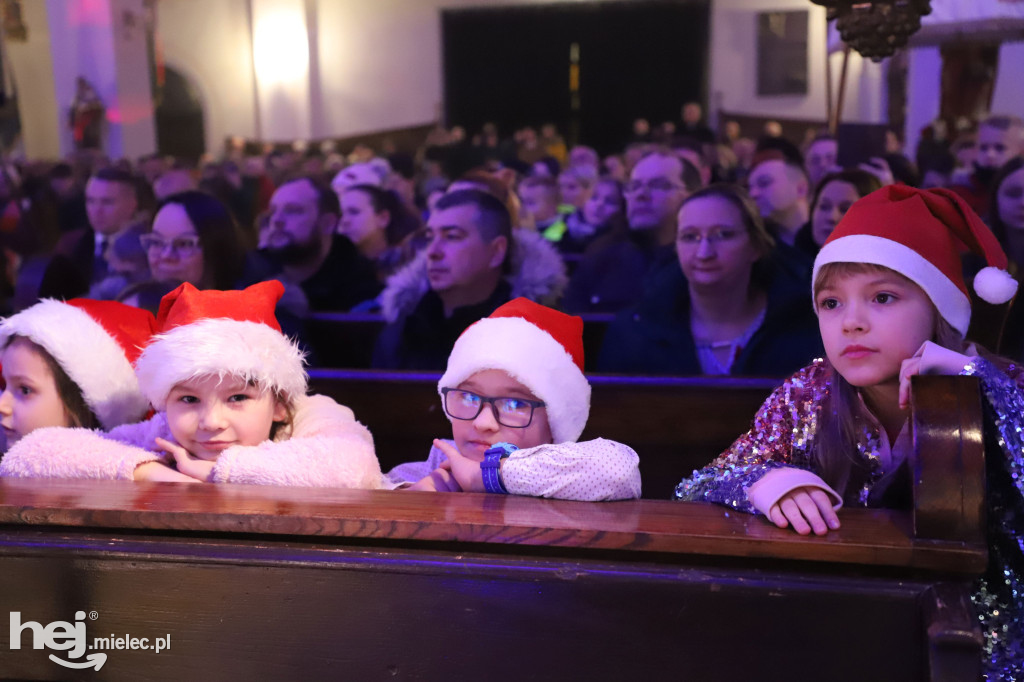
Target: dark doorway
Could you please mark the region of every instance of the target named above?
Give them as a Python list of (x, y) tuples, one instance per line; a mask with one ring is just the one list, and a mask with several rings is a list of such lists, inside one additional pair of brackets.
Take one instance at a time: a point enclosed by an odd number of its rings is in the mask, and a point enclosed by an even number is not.
[(950, 130), (962, 129), (961, 120), (974, 124), (985, 116), (990, 110), (998, 66), (999, 44), (956, 43), (942, 46), (941, 51), (943, 62), (941, 88), (941, 102), (940, 115), (947, 123)]
[(184, 75), (169, 67), (165, 67), (165, 79), (155, 111), (155, 121), (158, 153), (194, 162), (197, 162), (206, 151), (203, 107), (197, 91)]
[[(497, 123), (504, 137), (518, 127), (554, 122), (565, 135), (579, 131), (579, 142), (593, 146), (603, 153), (620, 150), (629, 138), (633, 119), (644, 116), (655, 126), (663, 121), (679, 122), (681, 105), (687, 101), (705, 102), (710, 0), (642, 1), (600, 2), (442, 11), (442, 24), (446, 123), (477, 131), (487, 120)], [(579, 114), (571, 109), (570, 56), (574, 43), (579, 49)]]

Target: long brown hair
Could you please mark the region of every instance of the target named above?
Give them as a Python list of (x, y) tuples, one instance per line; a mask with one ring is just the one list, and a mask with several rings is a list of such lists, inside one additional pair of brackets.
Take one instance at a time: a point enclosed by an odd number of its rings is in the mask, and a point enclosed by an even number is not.
[[(848, 383), (831, 365), (826, 358), (827, 380), (831, 388), (827, 396), (823, 399), (818, 419), (818, 427), (811, 455), (814, 471), (835, 490), (845, 497), (845, 493), (856, 471), (866, 469), (866, 463), (856, 456), (859, 430), (868, 418), (867, 410), (855, 387)], [(824, 264), (819, 271), (814, 283), (815, 292), (846, 276), (865, 273), (882, 272), (890, 275), (894, 273), (904, 279), (910, 280), (890, 269), (879, 265), (846, 262)], [(938, 345), (962, 353), (965, 348), (965, 339), (935, 310), (936, 325), (931, 340)]]
[(53, 376), (57, 393), (63, 405), (68, 426), (91, 429), (100, 428), (100, 422), (86, 402), (82, 390), (70, 377), (52, 355), (43, 347), (26, 336), (12, 335), (4, 346), (4, 350), (17, 340), (23, 340), (42, 358)]

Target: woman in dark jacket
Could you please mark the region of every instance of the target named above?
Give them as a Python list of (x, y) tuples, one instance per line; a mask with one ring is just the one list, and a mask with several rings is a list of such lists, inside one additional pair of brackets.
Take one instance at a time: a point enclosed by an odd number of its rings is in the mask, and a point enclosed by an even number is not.
[(794, 287), (773, 280), (771, 255), (774, 244), (757, 210), (743, 190), (733, 185), (712, 185), (691, 195), (679, 209), (676, 249), (680, 268), (673, 277), (666, 277), (638, 305), (618, 315), (606, 332), (598, 365), (599, 371), (643, 374), (787, 376), (823, 352), (809, 294), (793, 295)]

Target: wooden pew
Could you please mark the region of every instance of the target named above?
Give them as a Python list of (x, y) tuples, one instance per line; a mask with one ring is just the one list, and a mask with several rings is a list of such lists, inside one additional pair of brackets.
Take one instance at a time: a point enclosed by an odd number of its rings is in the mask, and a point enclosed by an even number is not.
[(370, 368), (376, 341), (385, 324), (383, 317), (378, 314), (318, 312), (310, 315), (304, 322), (304, 330), (305, 338), (313, 354), (314, 362), (321, 367), (356, 368)]
[[(385, 324), (383, 317), (378, 314), (319, 312), (310, 315), (305, 321), (305, 337), (312, 351), (317, 366), (324, 368), (340, 368), (367, 369), (371, 367), (375, 342)], [(610, 314), (584, 314), (584, 347), (585, 369), (591, 372), (596, 362), (607, 325), (615, 316)]]
[[(583, 439), (602, 437), (625, 442), (640, 454), (645, 499), (669, 499), (676, 484), (684, 476), (710, 462), (749, 427), (758, 408), (780, 381), (769, 379), (592, 376), (591, 414)], [(311, 392), (328, 395), (353, 409), (356, 417), (370, 429), (384, 470), (400, 463), (426, 459), (433, 437), (451, 438), (451, 427), (443, 412), (436, 388), (440, 375), (428, 373), (382, 372), (362, 370), (311, 370)]]
[[(917, 449), (964, 474), (938, 477), (930, 466), (919, 476), (917, 506), (909, 511), (843, 509), (843, 527), (825, 538), (801, 537), (756, 518), (707, 504), (643, 500), (608, 503), (565, 502), (508, 496), (86, 481), (0, 480), (0, 602), (23, 623), (73, 622), (79, 610), (88, 637), (170, 638), (167, 650), (92, 650), (89, 655), (107, 654), (101, 671), (79, 673), (99, 679), (318, 679), (393, 680), (650, 679), (667, 674), (695, 680), (977, 680), (981, 644), (968, 597), (969, 582), (985, 568), (982, 518), (966, 510), (951, 537), (923, 520), (940, 513), (928, 488), (937, 484), (958, 499), (972, 499), (983, 464), (977, 384), (946, 382), (931, 403), (914, 402), (915, 420), (943, 415), (943, 429), (915, 423)], [(34, 649), (31, 629), (17, 635), (21, 648), (12, 651), (10, 628), (0, 626), (0, 678), (63, 679), (75, 675), (47, 657), (72, 660), (71, 652)]]

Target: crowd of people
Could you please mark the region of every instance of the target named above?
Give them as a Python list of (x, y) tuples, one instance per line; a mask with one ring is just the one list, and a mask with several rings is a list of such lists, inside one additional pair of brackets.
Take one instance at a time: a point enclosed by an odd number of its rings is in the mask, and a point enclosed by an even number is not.
[[(637, 124), (623, 153), (602, 158), (589, 146), (568, 147), (552, 125), (503, 140), (490, 124), (471, 140), (460, 130), (435, 130), (415, 156), (380, 156), (361, 146), (351, 159), (291, 152), (210, 162), (197, 171), (151, 155), (134, 164), (83, 157), (69, 163), (11, 168), (3, 175), (0, 235), (6, 260), (6, 316), (0, 324), (0, 421), (6, 441), (0, 476), (93, 478), (512, 494), (595, 501), (640, 497), (639, 455), (626, 444), (603, 439), (579, 442), (589, 417), (591, 388), (584, 371), (583, 328), (587, 314), (612, 313), (596, 364), (600, 370), (628, 374), (788, 376), (755, 416), (751, 429), (705, 469), (681, 474), (676, 499), (709, 501), (763, 516), (781, 528), (822, 536), (841, 527), (840, 506), (906, 506), (909, 492), (908, 458), (913, 447), (907, 419), (911, 376), (927, 373), (974, 375), (980, 378), (988, 425), (999, 436), (988, 442), (989, 567), (974, 593), (991, 680), (1024, 676), (1024, 559), (1015, 521), (1024, 513), (1024, 382), (1018, 366), (1024, 352), (1021, 307), (1010, 306), (1001, 346), (987, 349), (972, 338), (972, 312), (979, 301), (998, 306), (1013, 303), (1024, 242), (1024, 120), (999, 114), (980, 121), (973, 138), (946, 145), (934, 129), (923, 139), (914, 164), (895, 150), (852, 168), (838, 168), (839, 142), (817, 133), (801, 148), (770, 130), (754, 142), (729, 125), (717, 136), (691, 102), (678, 126)], [(302, 325), (311, 311), (377, 311), (387, 322), (373, 352), (374, 366), (443, 372), (436, 388), (453, 437), (432, 441), (427, 458), (381, 472), (370, 433), (350, 410), (325, 396), (307, 395)]]
[[(304, 341), (304, 321), (312, 311), (378, 312), (388, 322), (372, 352), (374, 367), (440, 371), (456, 339), (469, 324), (519, 295), (573, 314), (615, 313), (594, 366), (601, 371), (660, 374), (750, 374), (784, 376), (821, 352), (809, 299), (811, 262), (839, 220), (854, 201), (892, 183), (953, 188), (995, 230), (1015, 264), (1024, 256), (1021, 210), (1012, 197), (1022, 183), (1013, 165), (1024, 145), (1020, 118), (992, 115), (954, 141), (943, 140), (938, 123), (923, 133), (914, 163), (903, 156), (893, 135), (885, 155), (851, 168), (839, 168), (839, 142), (811, 128), (801, 146), (784, 139), (771, 121), (757, 140), (742, 136), (735, 120), (714, 131), (704, 122), (700, 105), (687, 103), (678, 122), (655, 127), (639, 118), (624, 149), (602, 158), (592, 147), (568, 145), (553, 125), (522, 129), (504, 139), (492, 123), (470, 138), (461, 127), (433, 130), (412, 154), (357, 145), (348, 157), (308, 147), (250, 155), (234, 140), (223, 159), (194, 166), (153, 154), (131, 163), (84, 152), (62, 163), (8, 165), (0, 183), (0, 240), (6, 263), (0, 310), (13, 314), (44, 298), (117, 300), (155, 312), (161, 297), (185, 281), (201, 289), (232, 289), (276, 278), (286, 287), (276, 312), (286, 332)], [(1024, 353), (1024, 320), (1011, 313), (1004, 350), (1017, 359)]]

